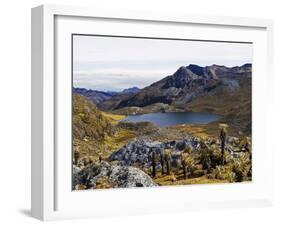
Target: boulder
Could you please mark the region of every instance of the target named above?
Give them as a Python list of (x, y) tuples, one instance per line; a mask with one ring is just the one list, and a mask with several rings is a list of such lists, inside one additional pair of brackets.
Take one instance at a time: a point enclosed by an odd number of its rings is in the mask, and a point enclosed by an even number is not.
[(148, 187), (157, 186), (157, 185), (152, 179), (152, 178), (141, 170), (137, 168), (133, 167), (119, 166), (114, 166), (111, 173), (108, 179), (116, 183), (118, 187), (126, 188), (133, 187)]
[(75, 189), (83, 185), (86, 189), (103, 188), (118, 188), (141, 187), (148, 187), (157, 186), (157, 184), (153, 181), (151, 177), (141, 170), (137, 168), (129, 166), (112, 165), (107, 162), (103, 162), (99, 165), (93, 164), (83, 169), (79, 169), (75, 165), (73, 168), (73, 175), (72, 188)]

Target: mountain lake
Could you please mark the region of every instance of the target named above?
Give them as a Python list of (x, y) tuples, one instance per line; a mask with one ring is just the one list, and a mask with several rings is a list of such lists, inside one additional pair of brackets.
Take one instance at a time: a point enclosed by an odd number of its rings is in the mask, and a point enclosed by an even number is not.
[(128, 116), (124, 119), (121, 121), (130, 122), (140, 122), (147, 121), (163, 127), (165, 126), (169, 126), (181, 124), (206, 124), (217, 120), (221, 118), (221, 116), (220, 115), (203, 112), (168, 112), (164, 113), (152, 113), (136, 115), (130, 115)]

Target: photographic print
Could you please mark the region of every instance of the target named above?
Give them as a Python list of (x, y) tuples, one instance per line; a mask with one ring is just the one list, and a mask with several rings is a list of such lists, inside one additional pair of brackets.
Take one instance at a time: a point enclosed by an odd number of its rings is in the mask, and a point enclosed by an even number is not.
[(233, 42), (135, 37), (128, 37), (73, 34), (72, 41), (72, 190), (89, 190), (115, 188), (149, 187), (198, 184), (247, 182), (252, 180), (252, 150), (251, 146), (252, 110), (252, 43), (242, 42)]

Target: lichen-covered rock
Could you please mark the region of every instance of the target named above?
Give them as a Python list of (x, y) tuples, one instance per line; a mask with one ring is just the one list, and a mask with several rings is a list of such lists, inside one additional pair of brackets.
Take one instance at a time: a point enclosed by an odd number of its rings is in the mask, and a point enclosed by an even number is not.
[(109, 177), (110, 180), (115, 182), (119, 188), (120, 187), (124, 188), (127, 187), (146, 187), (157, 186), (157, 185), (152, 179), (152, 178), (141, 170), (137, 168), (133, 167), (119, 166), (114, 166)]
[(119, 188), (142, 187), (148, 187), (157, 186), (157, 184), (153, 181), (151, 177), (141, 170), (140, 169), (128, 166), (122, 166), (110, 164), (107, 162), (103, 162), (99, 165), (93, 164), (83, 169), (79, 170), (77, 169), (76, 165), (73, 170), (73, 183), (72, 187), (75, 191), (77, 189), (83, 185), (86, 189), (107, 188)]

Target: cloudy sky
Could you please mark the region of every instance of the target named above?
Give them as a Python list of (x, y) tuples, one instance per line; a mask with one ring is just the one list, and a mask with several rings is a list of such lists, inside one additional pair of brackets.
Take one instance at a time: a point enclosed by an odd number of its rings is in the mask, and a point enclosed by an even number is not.
[(135, 86), (142, 88), (169, 75), (173, 74), (180, 66), (186, 66), (190, 64), (196, 64), (201, 66), (205, 66), (215, 64), (229, 66), (238, 66), (247, 63), (252, 63), (252, 44), (214, 42), (171, 40), (161, 40), (151, 39), (129, 38), (86, 36), (73, 35), (73, 83), (74, 87), (86, 88), (104, 91), (120, 91), (126, 88)]

